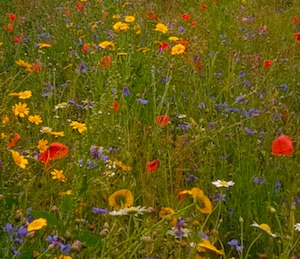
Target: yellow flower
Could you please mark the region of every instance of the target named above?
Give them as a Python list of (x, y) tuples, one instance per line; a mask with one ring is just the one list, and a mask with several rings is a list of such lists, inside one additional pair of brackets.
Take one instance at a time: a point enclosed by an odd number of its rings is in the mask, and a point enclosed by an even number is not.
[(121, 56), (125, 56), (129, 54), (126, 52), (120, 52), (116, 55)]
[(151, 50), (149, 49), (151, 48), (144, 47), (140, 47), (142, 48), (138, 48), (137, 50), (142, 52), (145, 53)]
[(80, 123), (76, 121), (72, 121), (70, 124), (70, 125), (73, 129), (77, 129), (79, 133), (84, 133), (82, 132), (87, 131), (87, 128), (85, 124), (84, 123)]
[(28, 225), (27, 230), (29, 232), (42, 229), (43, 227), (47, 226), (47, 220), (43, 218), (39, 218), (39, 219), (34, 220)]
[(107, 41), (103, 41), (105, 42), (102, 42), (98, 45), (102, 48), (105, 49), (107, 47), (111, 46), (111, 47), (114, 51), (115, 47), (115, 44), (113, 42)]
[(39, 49), (46, 48), (51, 48), (52, 46), (52, 45), (45, 43), (42, 43), (38, 44)]
[(0, 46), (4, 45), (3, 44), (3, 42), (0, 42)]
[[(72, 259), (72, 257), (71, 256), (61, 255), (57, 258), (57, 257), (52, 258), (55, 259)], [(84, 0), (80, 0), (82, 1)]]
[(118, 22), (113, 25), (113, 29), (116, 31), (126, 31), (130, 28), (129, 27), (127, 23), (120, 22)]
[(32, 96), (32, 92), (29, 90), (25, 90), (27, 91), (16, 93), (12, 93), (8, 95), (10, 96), (19, 97), (19, 99), (27, 99), (31, 97)]
[(23, 169), (25, 169), (27, 164), (28, 164), (28, 160), (23, 157), (25, 156), (20, 155), (20, 153), (16, 151), (11, 150), (12, 156), (15, 163), (16, 164)]
[(58, 109), (67, 108), (69, 106), (67, 102), (63, 102), (58, 104), (54, 107), (56, 111)]
[(210, 242), (210, 241), (203, 238), (202, 238), (200, 242), (197, 246), (196, 248), (198, 252), (203, 253), (201, 252), (206, 252), (208, 250), (212, 251), (220, 255), (223, 255), (224, 253), (223, 251), (219, 250), (213, 245)]
[(71, 195), (73, 193), (72, 190), (68, 190), (65, 192), (60, 192), (60, 195)]
[(168, 39), (171, 41), (177, 42), (178, 40), (179, 42), (179, 38), (174, 36), (170, 36)]
[(19, 117), (23, 118), (29, 114), (29, 108), (27, 108), (27, 104), (25, 103), (23, 103), (23, 104), (19, 102), (19, 103), (14, 105), (12, 109), (15, 115), (15, 116), (19, 116)]
[(2, 124), (6, 125), (7, 124), (8, 124), (10, 119), (9, 118), (7, 115), (5, 115), (2, 120)]
[(53, 131), (49, 132), (49, 134), (54, 135), (56, 137), (61, 136), (59, 137), (64, 137), (64, 132), (56, 132)]
[(52, 179), (56, 179), (63, 182), (66, 182), (67, 180), (64, 175), (62, 170), (53, 169), (55, 170), (50, 173), (52, 175)]
[(25, 61), (21, 59), (15, 62), (18, 66), (25, 68), (27, 71), (32, 71), (32, 65)]
[(120, 161), (116, 160), (115, 164), (117, 164), (115, 165), (122, 169), (122, 171), (123, 171), (127, 172), (132, 170), (133, 169), (129, 166), (127, 166)]
[(48, 140), (46, 140), (42, 139), (38, 141), (38, 143), (37, 148), (38, 148), (40, 153), (42, 153), (47, 150), (48, 146), (47, 143), (48, 145)]
[(212, 213), (212, 206), (211, 202), (207, 196), (205, 196), (202, 190), (198, 188), (192, 188), (191, 193), (194, 199), (194, 202), (197, 208), (201, 212), (205, 214), (209, 214)]
[(134, 30), (136, 31), (136, 35), (142, 34), (141, 33), (141, 27), (139, 25), (135, 25), (137, 26), (134, 26)]
[(42, 121), (42, 120), (40, 116), (38, 115), (30, 115), (28, 118), (28, 119), (30, 122), (35, 124), (38, 125), (43, 122)]
[(126, 16), (125, 18), (125, 22), (126, 22), (130, 23), (135, 21), (135, 17), (133, 16)]
[(164, 34), (167, 33), (168, 29), (169, 28), (162, 23), (160, 23), (156, 24), (155, 32), (156, 31), (158, 31), (164, 33)]
[(172, 46), (171, 53), (173, 55), (179, 55), (184, 53), (186, 48), (185, 46), (181, 44), (179, 44), (175, 45), (173, 48)]
[(112, 18), (113, 19), (120, 19), (120, 15), (118, 13), (117, 15), (113, 15)]
[(254, 223), (250, 225), (261, 229), (262, 230), (263, 230), (269, 234), (269, 235), (273, 237), (277, 237), (277, 235), (272, 233), (271, 230), (270, 226), (269, 225), (264, 223), (260, 224), (260, 225), (255, 222), (252, 222)]
[(175, 213), (174, 209), (167, 207), (165, 207), (161, 209), (159, 213), (160, 218), (164, 219), (168, 221), (170, 221), (170, 223), (172, 226), (176, 226), (177, 222), (177, 218), (176, 218), (171, 215), (175, 214)]
[(8, 136), (4, 133), (1, 133), (1, 139), (7, 138), (5, 137)]
[(108, 201), (109, 205), (113, 207), (115, 210), (119, 210), (126, 207), (131, 207), (133, 203), (133, 196), (130, 190), (126, 189), (120, 189), (122, 190), (117, 191), (111, 195), (108, 199)]

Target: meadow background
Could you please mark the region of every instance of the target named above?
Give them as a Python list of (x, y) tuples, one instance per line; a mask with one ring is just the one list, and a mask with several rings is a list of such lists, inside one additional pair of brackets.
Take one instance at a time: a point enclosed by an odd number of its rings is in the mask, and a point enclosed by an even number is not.
[[(300, 1), (231, 0), (160, 0), (146, 1), (90, 0), (73, 1), (51, 0), (1, 0), (0, 5), (0, 124), (0, 258), (158, 258), (162, 259), (213, 258), (300, 258), (299, 124), (300, 98)], [(272, 150), (273, 141), (283, 135), (291, 139), (293, 148), (288, 154), (280, 155)], [(222, 179), (220, 188), (212, 183)]]

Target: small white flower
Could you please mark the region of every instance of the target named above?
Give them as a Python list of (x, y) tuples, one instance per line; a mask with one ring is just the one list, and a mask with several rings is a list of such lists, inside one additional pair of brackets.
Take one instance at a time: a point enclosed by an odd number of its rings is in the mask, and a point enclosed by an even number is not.
[(218, 180), (211, 183), (217, 187), (227, 187), (227, 188), (231, 186), (234, 186), (235, 184), (236, 183), (232, 181), (226, 182), (228, 181)]
[(54, 108), (56, 109), (54, 110), (66, 108), (70, 105), (66, 102), (64, 102), (57, 104)]
[(126, 215), (126, 211), (123, 209), (117, 211), (116, 210), (109, 212), (109, 215), (114, 216), (121, 216)]
[(136, 216), (141, 215), (145, 212), (147, 212), (147, 209), (144, 207), (139, 206), (135, 207), (133, 206), (131, 207), (122, 209), (126, 212), (127, 215), (134, 215)]
[(40, 132), (43, 133), (48, 133), (52, 132), (52, 128), (48, 127), (43, 127), (42, 125)]
[(300, 223), (296, 223), (294, 226), (295, 230), (296, 231), (300, 232)]

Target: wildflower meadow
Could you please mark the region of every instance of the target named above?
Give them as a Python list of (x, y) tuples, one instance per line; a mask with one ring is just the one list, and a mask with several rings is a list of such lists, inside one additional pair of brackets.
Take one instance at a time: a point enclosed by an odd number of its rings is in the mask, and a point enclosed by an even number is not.
[(300, 258), (300, 48), (300, 0), (294, 0), (95, 0), (0, 0), (0, 254), (0, 258), (77, 259), (244, 259), (248, 258), (291, 259)]

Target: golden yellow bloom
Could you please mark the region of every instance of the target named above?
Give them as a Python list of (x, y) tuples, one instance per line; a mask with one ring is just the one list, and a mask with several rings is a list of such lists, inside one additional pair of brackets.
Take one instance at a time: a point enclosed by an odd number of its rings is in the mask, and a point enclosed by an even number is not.
[(210, 242), (210, 241), (203, 238), (202, 238), (200, 242), (197, 246), (196, 248), (198, 252), (206, 252), (208, 250), (212, 251), (220, 255), (223, 255), (224, 253), (223, 251), (219, 250), (213, 245)]
[(254, 223), (250, 225), (261, 229), (262, 230), (263, 230), (271, 236), (273, 237), (277, 237), (277, 235), (271, 232), (271, 229), (269, 225), (265, 223), (260, 224), (260, 225), (255, 222), (252, 222)]
[(139, 25), (135, 25), (137, 26), (134, 26), (134, 30), (136, 31), (136, 35), (140, 35), (141, 33), (141, 27)]
[(11, 150), (12, 156), (15, 163), (16, 164), (23, 169), (25, 169), (27, 164), (28, 164), (28, 160), (23, 157), (25, 156), (19, 155), (21, 154), (17, 151), (15, 151)]
[(70, 125), (73, 129), (77, 129), (79, 133), (84, 133), (82, 132), (87, 131), (87, 127), (86, 127), (85, 123), (80, 123), (76, 121), (72, 121), (70, 124)]
[(174, 36), (170, 36), (168, 39), (171, 41), (177, 42), (178, 40), (179, 42), (179, 38)]
[(125, 56), (129, 54), (126, 52), (120, 52), (116, 55), (121, 56)]
[(25, 61), (21, 59), (15, 62), (18, 66), (25, 68), (27, 71), (32, 71), (32, 65)]
[(60, 192), (60, 195), (72, 195), (73, 194), (72, 190), (68, 190), (65, 192)]
[(7, 124), (8, 124), (10, 119), (9, 118), (6, 114), (2, 119), (2, 124), (6, 125)]
[(39, 49), (46, 48), (51, 48), (52, 46), (52, 45), (45, 43), (42, 43), (38, 44)]
[(132, 170), (132, 167), (128, 166), (127, 166), (120, 161), (116, 160), (115, 162), (116, 166), (117, 166), (123, 170), (121, 171), (123, 171), (127, 172)]
[(126, 22), (130, 23), (135, 21), (135, 17), (133, 16), (126, 16), (125, 18), (125, 22)]
[(52, 175), (52, 179), (56, 179), (63, 182), (66, 182), (67, 180), (64, 175), (62, 170), (53, 169), (55, 170), (50, 173)]
[(38, 148), (40, 153), (42, 153), (47, 150), (48, 146), (47, 143), (48, 145), (48, 140), (46, 140), (42, 139), (38, 141), (38, 143), (37, 148)]
[(23, 118), (29, 114), (29, 108), (27, 108), (27, 104), (26, 103), (22, 103), (18, 102), (20, 103), (14, 105), (12, 109), (15, 115), (15, 116), (19, 116), (19, 117)]
[(168, 32), (168, 27), (162, 23), (160, 23), (156, 24), (155, 32), (156, 31), (158, 31), (164, 33), (164, 34)]
[(127, 23), (120, 22), (118, 22), (113, 25), (113, 29), (116, 31), (126, 31), (130, 28), (129, 27)]
[(71, 63), (69, 64), (62, 69), (65, 70), (73, 66), (73, 64)]
[(43, 227), (47, 226), (47, 220), (43, 218), (39, 218), (39, 219), (34, 220), (28, 225), (27, 230), (29, 232), (42, 229)]
[(3, 42), (0, 42), (0, 46), (4, 45), (3, 44)]
[(38, 125), (43, 122), (42, 121), (42, 120), (40, 116), (38, 115), (30, 115), (28, 118), (28, 119), (30, 122), (35, 124)]
[(132, 206), (133, 202), (133, 196), (130, 190), (126, 189), (120, 189), (122, 190), (117, 191), (111, 195), (108, 199), (108, 204), (116, 210), (119, 210), (123, 208)]
[(5, 137), (8, 136), (4, 133), (1, 133), (1, 139), (7, 138)]
[(202, 190), (198, 188), (192, 188), (191, 192), (194, 199), (194, 202), (197, 208), (201, 212), (205, 214), (209, 214), (212, 213), (212, 206), (211, 202), (207, 196), (205, 196)]
[(165, 207), (161, 209), (159, 213), (160, 218), (164, 219), (168, 221), (169, 221), (172, 226), (176, 226), (177, 222), (177, 218), (176, 218), (171, 215), (175, 214), (175, 213), (174, 209), (173, 209), (169, 207)]
[(118, 13), (117, 15), (113, 15), (112, 18), (113, 19), (120, 19), (120, 15)]
[(10, 96), (19, 97), (19, 99), (27, 99), (31, 97), (32, 96), (32, 92), (29, 90), (25, 90), (27, 91), (16, 93), (12, 93), (8, 95)]
[(61, 136), (59, 137), (64, 137), (64, 135), (65, 137), (64, 132), (58, 132), (53, 131), (49, 132), (49, 134), (54, 135), (56, 137)]
[(107, 47), (111, 46), (111, 47), (114, 51), (115, 47), (115, 44), (113, 42), (107, 41), (103, 41), (105, 42), (102, 42), (98, 45), (102, 48), (105, 49)]
[(142, 52), (145, 53), (151, 50), (149, 49), (151, 48), (144, 47), (140, 47), (142, 48), (138, 48), (137, 50)]
[(171, 53), (173, 55), (179, 55), (184, 53), (186, 48), (185, 46), (181, 44), (179, 44), (175, 45), (173, 48), (172, 46)]
[[(61, 255), (58, 258), (56, 257), (53, 258), (53, 259), (72, 259), (72, 257), (71, 256)], [(83, 0), (81, 0), (82, 2)], [(84, 1), (85, 1), (85, 0)]]

